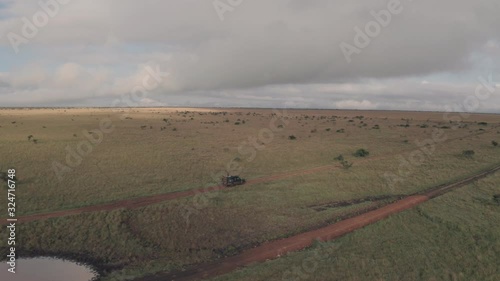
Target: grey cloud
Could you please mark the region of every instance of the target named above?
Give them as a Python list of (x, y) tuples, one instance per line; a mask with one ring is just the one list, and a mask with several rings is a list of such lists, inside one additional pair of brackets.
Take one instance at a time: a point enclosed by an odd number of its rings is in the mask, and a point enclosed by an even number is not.
[[(467, 94), (449, 81), (443, 81), (445, 87), (441, 88), (429, 86), (412, 90), (408, 79), (424, 79), (441, 74), (466, 76), (472, 86), (477, 76), (487, 71), (499, 71), (497, 63), (500, 59), (499, 43), (500, 39), (500, 4), (497, 0), (461, 1), (400, 0), (404, 11), (393, 17), (391, 22), (360, 54), (354, 55), (352, 63), (347, 63), (339, 46), (343, 42), (353, 44), (355, 26), (361, 28), (374, 19), (370, 12), (385, 9), (389, 0), (361, 1), (244, 0), (242, 4), (226, 14), (224, 21), (220, 21), (211, 1), (182, 0), (160, 1), (107, 0), (73, 1), (63, 9), (24, 49), (29, 52), (30, 48), (43, 50), (47, 76), (56, 75), (49, 69), (72, 61), (90, 71), (94, 68), (106, 68), (110, 77), (86, 80), (103, 85), (84, 89), (92, 92), (74, 91), (73, 97), (56, 94), (65, 90), (58, 84), (35, 81), (26, 88), (20, 84), (16, 87), (14, 81), (4, 81), (2, 91), (17, 92), (19, 103), (39, 102), (45, 94), (54, 103), (88, 98), (97, 103), (100, 96), (105, 104), (105, 97), (125, 93), (130, 86), (126, 83), (139, 64), (151, 61), (160, 65), (171, 74), (161, 87), (150, 94), (165, 101), (188, 102), (203, 101), (207, 103), (234, 105), (265, 106), (290, 100), (310, 106), (327, 105), (333, 107), (343, 105), (375, 106), (379, 108), (392, 108), (409, 106), (434, 108), (454, 97), (453, 93), (459, 92), (458, 100)], [(20, 17), (31, 15), (36, 9), (36, 4), (7, 1), (11, 7), (1, 13), (18, 17), (0, 18), (0, 33), (19, 32)], [(319, 84), (330, 85), (336, 90), (323, 93)], [(357, 85), (354, 91), (346, 91), (338, 85)], [(366, 81), (372, 78), (380, 88), (367, 87)], [(75, 87), (89, 82), (75, 81)], [(290, 85), (295, 86), (295, 92), (288, 92)], [(127, 67), (128, 74), (119, 73)], [(1, 44), (8, 47), (4, 37)]]

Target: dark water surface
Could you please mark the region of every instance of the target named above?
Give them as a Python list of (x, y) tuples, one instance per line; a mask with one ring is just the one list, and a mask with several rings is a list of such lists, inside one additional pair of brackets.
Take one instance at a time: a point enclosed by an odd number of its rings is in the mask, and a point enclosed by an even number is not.
[(16, 262), (15, 274), (9, 272), (8, 270), (9, 266), (6, 261), (1, 262), (0, 269), (0, 280), (3, 281), (91, 281), (97, 274), (89, 267), (70, 261), (44, 257), (38, 257), (40, 258), (18, 259)]

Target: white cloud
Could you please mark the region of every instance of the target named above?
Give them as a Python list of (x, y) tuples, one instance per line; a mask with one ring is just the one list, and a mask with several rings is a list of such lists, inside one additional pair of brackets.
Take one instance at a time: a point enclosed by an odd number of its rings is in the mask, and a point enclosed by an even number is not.
[[(340, 42), (351, 42), (355, 37), (354, 26), (362, 27), (374, 18), (369, 11), (385, 9), (387, 0), (363, 1), (340, 1), (258, 0), (246, 1), (220, 21), (210, 1), (184, 0), (156, 1), (74, 0), (61, 8), (58, 14), (27, 44), (21, 46), (21, 53), (15, 57), (5, 36), (0, 41), (0, 56), (14, 56), (14, 60), (0, 79), (0, 95), (12, 94), (11, 103), (35, 105), (41, 102), (56, 104), (80, 103), (90, 99), (99, 105), (98, 97), (102, 97), (101, 105), (108, 105), (109, 99), (130, 91), (144, 76), (142, 65), (148, 63), (159, 64), (162, 70), (171, 74), (149, 98), (162, 101), (177, 100), (190, 103), (239, 104), (238, 97), (254, 106), (268, 106), (275, 103), (285, 103), (295, 106), (326, 106), (351, 107), (360, 109), (410, 107), (435, 109), (447, 97), (459, 98), (466, 94), (463, 85), (474, 85), (477, 77), (485, 71), (498, 71), (500, 33), (499, 2), (495, 0), (466, 1), (446, 0), (437, 2), (423, 1), (403, 1), (403, 12), (365, 49), (348, 65), (339, 47)], [(0, 34), (11, 32), (22, 33), (22, 17), (30, 17), (39, 9), (37, 1), (0, 1), (8, 7), (0, 11)], [(445, 74), (463, 83), (454, 83), (441, 77)]]
[(358, 101), (356, 100), (344, 100), (335, 103), (336, 108), (341, 109), (365, 109), (363, 110), (372, 109), (376, 109), (378, 105), (367, 100)]

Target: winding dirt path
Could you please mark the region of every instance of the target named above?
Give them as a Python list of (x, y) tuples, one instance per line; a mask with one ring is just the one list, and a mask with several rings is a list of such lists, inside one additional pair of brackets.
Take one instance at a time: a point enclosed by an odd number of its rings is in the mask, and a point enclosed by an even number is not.
[(414, 207), (420, 204), (445, 193), (483, 178), (500, 170), (500, 165), (493, 168), (462, 180), (456, 182), (435, 187), (419, 195), (410, 196), (398, 201), (379, 208), (319, 229), (303, 233), (284, 239), (272, 241), (261, 245), (255, 248), (244, 251), (240, 254), (219, 260), (215, 262), (201, 265), (183, 272), (161, 273), (134, 280), (137, 281), (162, 281), (171, 280), (180, 281), (197, 280), (209, 278), (224, 274), (253, 263), (257, 262), (261, 262), (279, 257), (284, 254), (306, 248), (311, 246), (315, 240), (326, 241), (332, 240), (368, 225), (384, 219), (392, 215)]
[[(210, 187), (177, 192), (155, 195), (144, 197), (128, 199), (105, 204), (88, 206), (73, 209), (23, 216), (17, 218), (17, 223), (29, 222), (33, 221), (79, 214), (88, 212), (109, 211), (123, 208), (134, 209), (175, 199), (193, 196), (204, 193), (237, 188), (237, 187), (210, 186)], [(309, 169), (294, 171), (248, 180), (245, 185), (249, 185), (273, 181), (299, 175), (304, 175), (311, 174), (330, 169), (340, 168), (339, 166), (333, 165), (327, 165)], [(0, 224), (1, 225), (7, 224), (4, 218)]]
[[(83, 213), (114, 210), (122, 208), (134, 209), (175, 199), (193, 196), (204, 193), (230, 189), (222, 186), (209, 186), (211, 187), (170, 193), (153, 195), (145, 197), (127, 199), (114, 202), (88, 206), (72, 209), (21, 216), (16, 219), (18, 223), (28, 222), (73, 215), (77, 215)], [(339, 165), (326, 165), (317, 167), (282, 173), (249, 180), (246, 183), (246, 185), (258, 184), (301, 175), (307, 175), (316, 173), (327, 170), (337, 170), (343, 168)], [(500, 126), (499, 124), (486, 131), (477, 132), (463, 136), (448, 139), (444, 142), (448, 142), (460, 139), (480, 135), (492, 131)], [(355, 162), (357, 164), (389, 158), (394, 155), (386, 156), (372, 157)], [(5, 217), (0, 220), (0, 225), (4, 225), (8, 224)], [(410, 149), (398, 153), (403, 153), (417, 149), (413, 147)]]

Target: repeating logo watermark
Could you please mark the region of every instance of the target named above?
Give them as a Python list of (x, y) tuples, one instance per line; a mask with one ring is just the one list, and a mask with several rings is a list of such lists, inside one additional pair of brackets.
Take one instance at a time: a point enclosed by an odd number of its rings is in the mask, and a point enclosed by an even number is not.
[(225, 20), (225, 14), (229, 12), (234, 12), (236, 8), (240, 6), (244, 1), (245, 0), (214, 0), (213, 2), (213, 6), (221, 22)]
[[(415, 168), (422, 165), (427, 161), (431, 159), (436, 150), (437, 145), (442, 143), (449, 139), (445, 130), (440, 128), (435, 128), (430, 137), (423, 140), (414, 140), (417, 148), (406, 157), (402, 155), (397, 156), (399, 164), (396, 171), (386, 171), (383, 176), (388, 186), (392, 189), (396, 188), (396, 184), (404, 182), (406, 178), (410, 176)], [(447, 105), (446, 111), (443, 115), (443, 121), (450, 123), (450, 130), (456, 130), (462, 127), (464, 121), (470, 117), (472, 112), (476, 112), (492, 95), (496, 93), (498, 83), (493, 82), (493, 75), (489, 74), (487, 78), (482, 76), (478, 78), (479, 82), (475, 89), (474, 94), (468, 96), (459, 104)]]
[(49, 24), (50, 20), (57, 16), (60, 12), (63, 7), (73, 0), (39, 0), (38, 3), (39, 8), (30, 18), (26, 17), (22, 17), (21, 20), (23, 24), (22, 25), (19, 33), (14, 32), (10, 32), (7, 34), (7, 38), (9, 41), (12, 48), (17, 55), (20, 51), (20, 46), (24, 44), (28, 44), (31, 39), (35, 38), (38, 34), (39, 30), (43, 28)]
[[(73, 171), (73, 169), (81, 165), (83, 161), (84, 157), (88, 156), (93, 151), (95, 147), (101, 144), (106, 134), (110, 134), (116, 129), (111, 118), (104, 118), (100, 120), (98, 128), (91, 131), (83, 130), (82, 134), (86, 139), (81, 141), (75, 146), (65, 146), (66, 154), (64, 163), (57, 161), (53, 161), (52, 165), (52, 169), (59, 181), (62, 181), (65, 174)], [(158, 65), (154, 69), (149, 65), (144, 67), (147, 74), (142, 80), (141, 84), (134, 86), (130, 92), (120, 96), (112, 102), (112, 106), (128, 109), (135, 106), (139, 106), (142, 99), (146, 98), (148, 93), (158, 88), (164, 79), (169, 76), (169, 73), (163, 72), (162, 73)], [(127, 118), (128, 114), (126, 110), (124, 110), (119, 119), (123, 120)]]
[(388, 27), (392, 23), (394, 16), (401, 14), (403, 10), (403, 6), (400, 0), (389, 0), (386, 9), (383, 9), (377, 12), (372, 10), (370, 13), (374, 20), (367, 22), (363, 29), (357, 26), (354, 29), (355, 34), (353, 39), (353, 43), (351, 44), (344, 41), (339, 46), (348, 64), (352, 62), (352, 56), (361, 54), (363, 49), (367, 48), (372, 42), (376, 38), (382, 33), (383, 29)]

